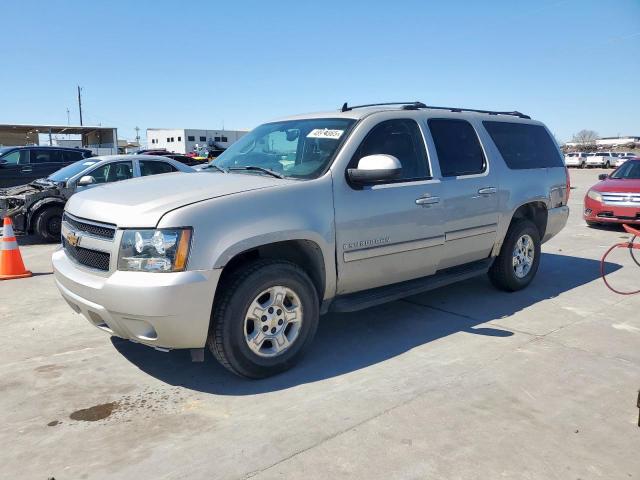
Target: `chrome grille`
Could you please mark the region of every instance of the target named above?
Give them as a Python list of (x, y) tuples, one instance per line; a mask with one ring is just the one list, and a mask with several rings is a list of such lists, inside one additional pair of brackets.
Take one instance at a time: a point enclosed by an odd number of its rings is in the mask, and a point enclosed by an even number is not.
[(66, 253), (77, 262), (82, 265), (99, 270), (108, 271), (110, 263), (110, 254), (106, 252), (102, 252), (70, 245), (64, 237), (62, 241), (63, 246)]
[(65, 212), (62, 220), (70, 225), (77, 231), (98, 237), (112, 240), (115, 235), (116, 229), (115, 225), (90, 223), (70, 216)]
[(640, 193), (634, 193), (602, 192), (603, 203), (608, 204), (623, 206), (640, 207)]

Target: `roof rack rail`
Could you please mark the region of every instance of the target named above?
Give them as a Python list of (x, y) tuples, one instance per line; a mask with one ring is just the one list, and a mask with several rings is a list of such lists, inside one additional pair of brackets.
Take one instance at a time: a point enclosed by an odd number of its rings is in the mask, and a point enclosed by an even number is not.
[(427, 106), (423, 103), (418, 101), (414, 101), (410, 102), (394, 102), (376, 103), (359, 105), (349, 106), (347, 102), (342, 105), (341, 110), (343, 112), (349, 111), (358, 108), (362, 108), (376, 106), (384, 106), (399, 105), (403, 105), (405, 109), (413, 109), (424, 108)]
[(447, 110), (453, 112), (469, 112), (482, 113), (492, 115), (506, 115), (515, 116), (526, 119), (531, 119), (531, 117), (527, 115), (517, 111), (496, 111), (484, 110), (453, 107), (426, 106), (425, 106), (423, 108), (441, 110)]
[(342, 106), (341, 111), (344, 112), (350, 111), (357, 108), (361, 108), (377, 106), (385, 106), (400, 105), (403, 110), (431, 109), (442, 110), (447, 110), (453, 112), (472, 112), (493, 115), (505, 115), (516, 116), (525, 119), (531, 119), (531, 117), (518, 111), (495, 111), (474, 109), (455, 107), (449, 107), (429, 106), (419, 101), (414, 101), (412, 102), (393, 102), (377, 103), (349, 106), (346, 101)]

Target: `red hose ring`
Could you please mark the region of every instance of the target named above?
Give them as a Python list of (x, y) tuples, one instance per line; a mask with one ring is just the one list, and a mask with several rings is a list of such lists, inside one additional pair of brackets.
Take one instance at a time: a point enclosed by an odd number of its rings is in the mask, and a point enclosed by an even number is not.
[[(612, 291), (618, 294), (623, 295), (632, 295), (640, 293), (640, 289), (633, 291), (626, 292), (620, 291), (612, 287), (606, 278), (605, 269), (605, 261), (607, 257), (614, 249), (619, 248), (628, 248), (633, 258), (633, 249), (640, 249), (640, 244), (636, 244), (633, 242), (636, 237), (634, 236), (632, 240), (629, 242), (615, 244), (606, 251), (601, 260), (600, 271), (602, 279), (607, 287)], [(627, 231), (632, 230), (628, 233), (634, 233), (638, 231), (629, 228)], [(626, 230), (627, 226), (624, 225)]]

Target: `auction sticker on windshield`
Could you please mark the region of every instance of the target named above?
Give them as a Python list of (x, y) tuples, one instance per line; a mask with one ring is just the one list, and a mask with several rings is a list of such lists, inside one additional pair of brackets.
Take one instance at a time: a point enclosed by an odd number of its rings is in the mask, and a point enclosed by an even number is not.
[(313, 138), (334, 139), (339, 139), (344, 132), (344, 130), (332, 129), (328, 129), (313, 129), (307, 136), (307, 138)]

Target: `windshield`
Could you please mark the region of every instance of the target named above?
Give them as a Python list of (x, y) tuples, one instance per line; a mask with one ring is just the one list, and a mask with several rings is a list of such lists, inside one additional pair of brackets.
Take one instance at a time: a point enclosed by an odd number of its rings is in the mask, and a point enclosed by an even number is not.
[(97, 161), (85, 160), (81, 160), (65, 167), (55, 172), (48, 177), (49, 180), (56, 182), (63, 182), (85, 170), (89, 167), (99, 162)]
[(640, 179), (640, 161), (629, 160), (627, 161), (609, 176), (614, 179)]
[(304, 119), (264, 124), (256, 128), (241, 138), (211, 163), (216, 166), (226, 169), (249, 167), (258, 167), (271, 170), (285, 177), (310, 179), (319, 177), (331, 162), (340, 144), (348, 134), (355, 120), (349, 119)]

